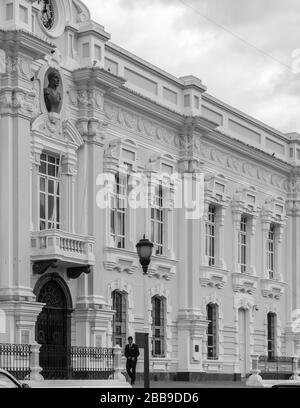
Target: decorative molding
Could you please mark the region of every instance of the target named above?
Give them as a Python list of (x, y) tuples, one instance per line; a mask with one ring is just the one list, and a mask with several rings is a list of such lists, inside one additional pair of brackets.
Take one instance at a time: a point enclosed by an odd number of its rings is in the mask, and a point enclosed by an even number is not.
[(70, 105), (76, 108), (90, 108), (103, 110), (104, 104), (104, 93), (96, 89), (87, 89), (79, 90), (72, 88), (67, 91), (67, 93)]
[(272, 223), (277, 224), (282, 226), (285, 224), (286, 220), (285, 202), (284, 198), (280, 197), (274, 198), (276, 197), (269, 197), (265, 202), (262, 207), (261, 215), (263, 224), (264, 223), (270, 224)]
[(217, 267), (204, 266), (200, 266), (200, 282), (201, 286), (214, 288), (215, 287), (218, 289), (223, 289), (223, 288), (227, 282), (228, 278), (228, 271)]
[(73, 279), (73, 280), (77, 279), (83, 274), (90, 274), (91, 270), (91, 267), (88, 265), (84, 266), (77, 267), (67, 268), (67, 275), (69, 279)]
[(228, 188), (227, 184), (228, 182), (225, 176), (223, 174), (205, 173), (205, 201), (208, 205), (211, 204), (215, 204), (227, 208), (231, 200), (231, 198), (228, 192)]
[(261, 288), (263, 296), (272, 299), (280, 300), (285, 291), (285, 286), (287, 285), (283, 282), (267, 279), (261, 279)]
[(173, 145), (179, 147), (179, 137), (175, 132), (152, 121), (137, 115), (134, 113), (116, 106), (109, 103), (104, 103), (104, 110), (106, 118), (111, 122), (117, 124), (124, 128), (142, 135), (151, 140), (160, 142), (167, 145)]
[(13, 88), (0, 89), (0, 115), (17, 115), (24, 116), (29, 119), (33, 118), (34, 113), (34, 109), (35, 103), (36, 93), (33, 89), (27, 90), (20, 88), (17, 87)]
[(232, 283), (233, 289), (235, 293), (240, 293), (253, 295), (255, 292), (257, 288), (257, 283), (259, 279), (259, 278), (255, 276), (242, 273), (233, 273), (232, 276)]
[(37, 117), (32, 124), (31, 128), (32, 132), (38, 133), (48, 137), (52, 137), (62, 139), (63, 129), (62, 125), (62, 121), (59, 114), (53, 113), (45, 113)]
[(158, 260), (157, 262), (152, 260), (152, 262), (149, 268), (148, 269), (148, 274), (149, 278), (154, 277), (158, 279), (165, 279), (166, 281), (170, 281), (176, 274), (176, 268), (173, 264), (172, 266), (167, 264), (167, 262), (165, 263), (160, 263)]
[(136, 258), (136, 254), (134, 254), (129, 251), (124, 250), (113, 247), (105, 247), (104, 250), (104, 259), (103, 263), (104, 269), (110, 272), (114, 271), (120, 273), (134, 274), (138, 269), (138, 263)]
[(55, 259), (51, 259), (49, 260), (41, 261), (37, 261), (33, 263), (32, 269), (34, 274), (41, 275), (47, 272), (47, 271), (50, 267), (53, 268), (56, 266), (57, 260)]
[(277, 174), (269, 171), (262, 167), (253, 164), (229, 153), (223, 150), (210, 146), (204, 142), (201, 143), (201, 148), (199, 152), (201, 157), (206, 160), (214, 162), (232, 171), (257, 180), (265, 184), (284, 190), (286, 183), (287, 178)]
[[(233, 196), (232, 203), (232, 211), (234, 214), (241, 215), (243, 214), (251, 216), (251, 217), (256, 219), (259, 208), (257, 202), (257, 192), (254, 186), (250, 187), (243, 187), (237, 189)], [(253, 223), (253, 228), (255, 227), (255, 223)], [(239, 221), (240, 223), (240, 218)]]

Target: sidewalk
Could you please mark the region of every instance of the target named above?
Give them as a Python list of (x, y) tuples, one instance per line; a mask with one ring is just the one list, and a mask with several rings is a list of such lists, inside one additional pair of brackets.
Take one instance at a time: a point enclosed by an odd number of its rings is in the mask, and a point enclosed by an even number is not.
[[(193, 382), (187, 382), (173, 381), (169, 382), (165, 381), (152, 381), (149, 387), (153, 389), (158, 388), (164, 389), (173, 388), (179, 388), (177, 389), (184, 388), (248, 388), (244, 381), (239, 382), (225, 381), (215, 381)], [(144, 388), (144, 383), (142, 382), (138, 382), (131, 388)]]

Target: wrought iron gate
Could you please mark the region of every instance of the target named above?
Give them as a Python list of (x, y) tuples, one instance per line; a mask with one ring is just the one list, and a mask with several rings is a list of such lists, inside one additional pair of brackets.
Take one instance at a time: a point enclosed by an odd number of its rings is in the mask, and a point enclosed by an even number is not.
[(40, 353), (40, 365), (43, 369), (42, 374), (45, 379), (61, 379), (68, 378), (68, 372), (70, 365), (67, 349), (70, 341), (70, 312), (67, 307), (67, 303), (65, 295), (59, 284), (54, 280), (49, 280), (42, 288), (38, 297), (38, 301), (46, 304), (38, 318), (37, 325), (37, 342), (41, 344)]

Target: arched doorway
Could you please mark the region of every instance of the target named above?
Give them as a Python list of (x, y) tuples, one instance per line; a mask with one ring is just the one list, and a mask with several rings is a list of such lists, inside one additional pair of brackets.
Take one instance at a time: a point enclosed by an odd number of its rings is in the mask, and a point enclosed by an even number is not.
[(43, 370), (42, 373), (45, 379), (63, 379), (68, 377), (68, 369), (69, 365), (68, 356), (68, 349), (70, 345), (71, 323), (71, 315), (72, 309), (70, 292), (65, 282), (56, 273), (48, 276), (43, 277), (38, 283), (35, 291), (37, 296), (37, 302), (46, 304), (38, 317), (36, 327), (36, 341), (41, 344), (40, 353), (40, 365)]

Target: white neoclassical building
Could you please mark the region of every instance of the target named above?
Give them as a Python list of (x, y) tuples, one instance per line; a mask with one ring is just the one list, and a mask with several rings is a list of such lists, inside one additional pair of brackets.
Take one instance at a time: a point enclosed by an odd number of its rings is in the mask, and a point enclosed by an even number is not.
[[(150, 64), (113, 43), (103, 26), (91, 20), (89, 11), (81, 0), (0, 0), (0, 344), (41, 344), (39, 365), (45, 375), (66, 362), (54, 351), (64, 347), (108, 348), (118, 344), (124, 347), (127, 337), (131, 334), (138, 343), (146, 325), (150, 332), (150, 370), (154, 375), (180, 379), (231, 378), (249, 373), (252, 355), (291, 356), (300, 354), (300, 332), (296, 326), (300, 304), (300, 136), (296, 133), (284, 134), (229, 106), (208, 93), (201, 80), (191, 75), (177, 78)], [(186, 208), (175, 205), (176, 183), (187, 177), (204, 190), (204, 208), (202, 217), (188, 218)], [(144, 280), (136, 251), (136, 244), (144, 235), (154, 242), (154, 249), (148, 277)], [(136, 207), (127, 201), (142, 175), (151, 188), (142, 207)], [(137, 369), (143, 371), (143, 351)], [(104, 186), (108, 205), (102, 206)]]

